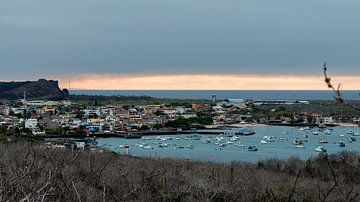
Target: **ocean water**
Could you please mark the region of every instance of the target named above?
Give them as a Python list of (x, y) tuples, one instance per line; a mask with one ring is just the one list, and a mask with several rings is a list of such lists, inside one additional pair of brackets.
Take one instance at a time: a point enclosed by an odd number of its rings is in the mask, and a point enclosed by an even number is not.
[[(240, 140), (234, 143), (242, 142), (246, 148), (241, 148), (233, 144), (229, 144), (224, 148), (220, 150), (218, 145), (214, 144), (213, 140), (208, 144), (204, 144), (203, 140), (208, 139), (213, 139), (217, 135), (202, 135), (200, 140), (187, 139), (188, 135), (183, 135), (173, 136), (174, 140), (168, 140), (165, 142), (172, 145), (164, 148), (158, 148), (159, 141), (153, 135), (151, 140), (113, 138), (99, 138), (98, 141), (101, 147), (123, 154), (125, 153), (125, 149), (120, 147), (120, 145), (129, 144), (130, 148), (129, 151), (131, 155), (143, 157), (162, 158), (188, 159), (193, 160), (219, 162), (225, 162), (238, 161), (255, 163), (261, 160), (272, 158), (286, 159), (292, 156), (297, 156), (302, 159), (306, 159), (312, 156), (320, 154), (314, 150), (319, 146), (326, 148), (328, 153), (333, 154), (344, 150), (360, 152), (360, 136), (353, 136), (358, 140), (350, 143), (348, 139), (350, 135), (346, 133), (352, 130), (360, 134), (360, 127), (335, 127), (329, 136), (315, 128), (308, 131), (300, 131), (298, 127), (270, 126), (253, 126), (249, 127), (257, 133), (251, 136), (240, 136)], [(296, 148), (292, 141), (298, 138), (298, 139), (306, 139), (305, 148)], [(276, 141), (265, 144), (259, 143), (263, 136), (272, 136), (276, 137)], [(146, 142), (153, 147), (150, 151), (139, 147), (138, 145)], [(254, 152), (248, 151), (247, 147), (254, 144), (259, 150)], [(339, 147), (338, 143), (342, 140), (346, 143), (346, 147)], [(321, 137), (329, 142), (325, 144), (319, 143)], [(194, 145), (194, 149), (186, 148), (187, 145)], [(176, 149), (175, 146), (184, 146), (184, 149)], [(313, 135), (313, 131), (318, 131), (318, 135)], [(180, 140), (176, 140), (175, 137), (180, 137)], [(307, 134), (308, 138), (303, 137)], [(344, 136), (340, 136), (342, 133)], [(286, 140), (281, 140), (283, 138)]]
[[(191, 99), (211, 99), (211, 97), (214, 93), (218, 99), (235, 98), (250, 99), (288, 99), (311, 100), (330, 100), (334, 99), (334, 93), (329, 90), (295, 90), (297, 91), (291, 90), (71, 90), (70, 93), (72, 94), (79, 95), (83, 94), (90, 95), (104, 95), (109, 96), (113, 95), (136, 96), (140, 96), (144, 95), (159, 98)], [(342, 91), (343, 98), (347, 100), (360, 100), (360, 91), (354, 91)]]

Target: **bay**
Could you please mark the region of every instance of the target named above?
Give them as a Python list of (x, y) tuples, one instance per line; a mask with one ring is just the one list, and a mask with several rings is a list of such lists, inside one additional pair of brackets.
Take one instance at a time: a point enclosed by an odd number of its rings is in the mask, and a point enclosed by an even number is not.
[[(292, 156), (296, 156), (304, 160), (312, 156), (320, 154), (314, 150), (317, 146), (323, 146), (330, 155), (342, 151), (351, 151), (360, 152), (360, 136), (353, 136), (358, 140), (351, 143), (349, 141), (350, 134), (346, 134), (350, 131), (360, 133), (360, 127), (334, 127), (330, 135), (329, 135), (315, 127), (310, 130), (301, 131), (299, 127), (269, 126), (250, 126), (249, 128), (257, 133), (251, 136), (238, 136), (241, 138), (232, 144), (227, 144), (225, 148), (220, 149), (218, 145), (214, 144), (214, 139), (218, 135), (201, 135), (200, 140), (195, 140), (188, 135), (181, 135), (173, 136), (172, 140), (162, 141), (170, 145), (169, 147), (161, 148), (158, 146), (161, 141), (157, 140), (155, 136), (148, 136), (151, 140), (113, 138), (99, 138), (98, 141), (100, 147), (122, 154), (125, 154), (125, 149), (120, 147), (120, 145), (128, 144), (130, 146), (129, 151), (131, 155), (142, 157), (161, 158), (188, 159), (193, 160), (219, 162), (227, 163), (233, 161), (249, 162), (253, 163), (270, 158), (286, 159)], [(276, 137), (276, 141), (265, 144), (260, 143), (262, 136), (272, 136)], [(292, 141), (296, 139), (301, 139), (309, 141), (304, 143), (305, 148), (296, 148)], [(256, 145), (258, 151), (253, 152), (246, 150), (249, 145)], [(145, 143), (154, 148), (149, 150), (139, 147), (139, 145)], [(339, 141), (344, 141), (347, 147), (339, 147)], [(241, 142), (245, 145), (245, 149), (234, 145)], [(323, 138), (329, 142), (326, 144), (321, 144), (319, 140)], [(207, 139), (211, 139), (211, 143), (207, 144), (202, 143)], [(187, 148), (188, 145), (194, 145), (193, 149)], [(176, 148), (179, 146), (185, 147), (182, 149)], [(316, 131), (319, 135), (312, 135)], [(226, 141), (229, 141), (230, 137), (226, 137)], [(306, 134), (309, 138), (304, 138)], [(161, 138), (170, 136), (161, 136)]]

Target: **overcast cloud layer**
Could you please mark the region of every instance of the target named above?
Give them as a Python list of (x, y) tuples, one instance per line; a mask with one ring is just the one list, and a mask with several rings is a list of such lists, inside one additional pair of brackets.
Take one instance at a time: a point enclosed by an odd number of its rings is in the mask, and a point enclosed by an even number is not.
[(341, 1), (337, 0), (304, 0), (300, 1), (286, 0), (249, 0), (245, 1), (239, 0), (216, 1), (211, 0), (62, 0), (1, 0), (0, 5), (0, 80), (29, 79), (48, 76), (53, 77), (70, 75), (103, 73), (108, 74), (243, 74), (320, 75), (322, 62), (326, 60), (331, 68), (332, 74), (341, 75), (360, 75), (360, 1), (352, 0)]

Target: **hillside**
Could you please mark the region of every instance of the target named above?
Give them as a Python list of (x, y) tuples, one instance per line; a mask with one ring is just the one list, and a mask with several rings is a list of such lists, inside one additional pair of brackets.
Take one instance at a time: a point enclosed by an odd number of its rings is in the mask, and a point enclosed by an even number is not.
[(18, 143), (0, 144), (1, 186), (0, 196), (2, 201), (161, 201), (273, 201), (359, 201), (360, 191), (359, 182), (359, 155), (355, 153), (344, 152), (334, 155), (321, 155), (302, 161), (294, 157), (284, 161), (273, 159), (262, 161), (257, 164), (250, 164), (235, 162), (228, 164), (219, 164), (208, 162), (196, 162), (181, 160), (140, 158), (119, 155), (110, 152), (80, 151), (64, 149), (46, 148), (41, 143), (19, 142)]
[(15, 81), (9, 82), (0, 82), (0, 99), (18, 99), (23, 98), (25, 91), (26, 93), (26, 99), (40, 99), (57, 100), (68, 99), (68, 93), (67, 89), (61, 90), (58, 85), (58, 81), (50, 80), (40, 79), (37, 81), (33, 81), (13, 82)]

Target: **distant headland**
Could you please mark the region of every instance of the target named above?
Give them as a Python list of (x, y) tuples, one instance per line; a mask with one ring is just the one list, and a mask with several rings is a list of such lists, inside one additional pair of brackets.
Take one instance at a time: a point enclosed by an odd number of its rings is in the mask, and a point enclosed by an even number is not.
[(20, 99), (22, 98), (33, 99), (60, 100), (68, 99), (69, 93), (67, 89), (62, 90), (59, 88), (58, 81), (52, 80), (40, 79), (37, 81), (24, 81), (16, 82), (18, 81), (4, 82), (0, 82), (0, 98), (5, 99)]

